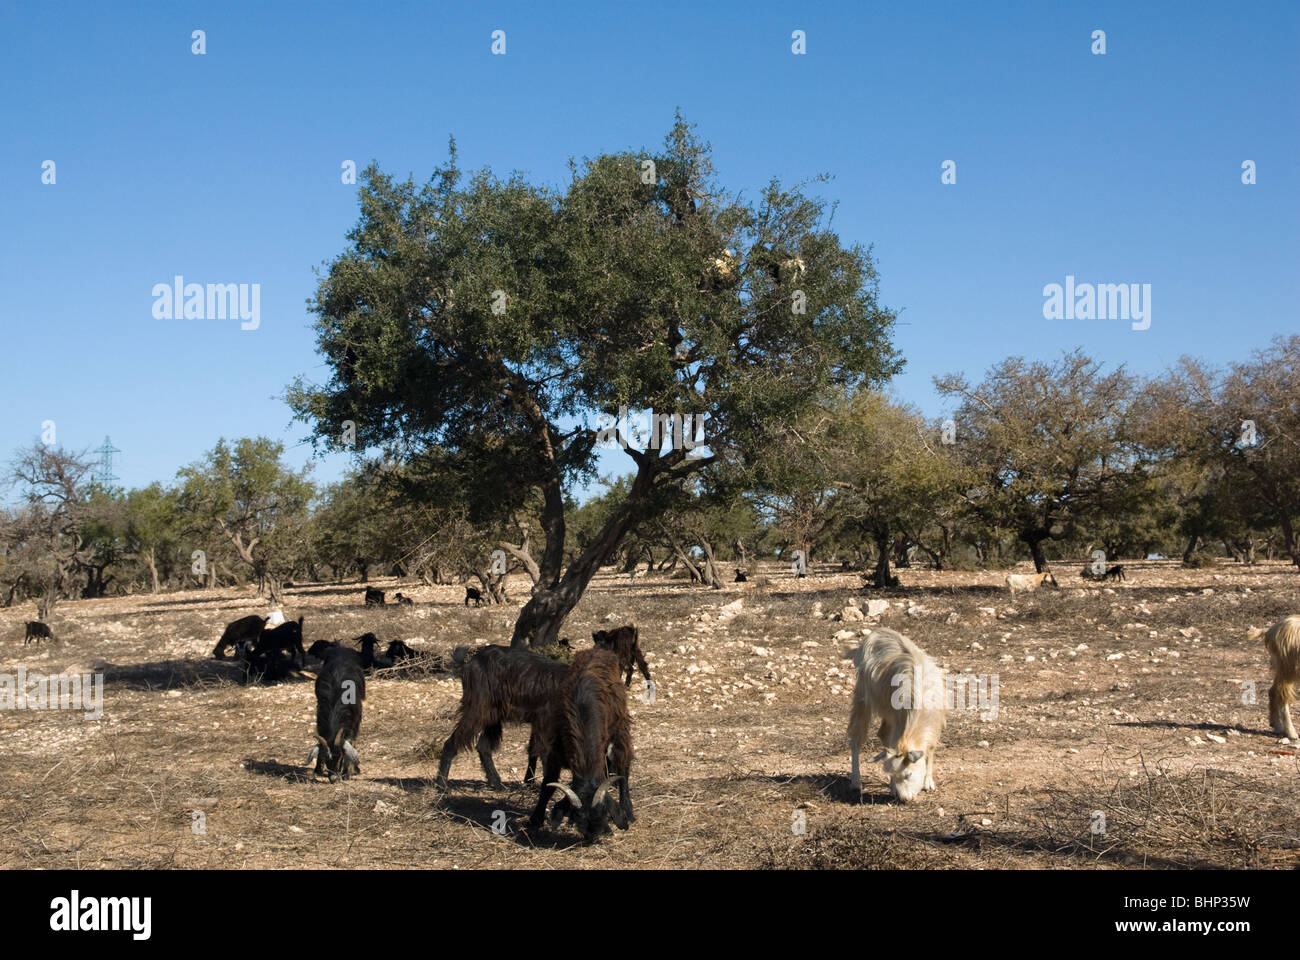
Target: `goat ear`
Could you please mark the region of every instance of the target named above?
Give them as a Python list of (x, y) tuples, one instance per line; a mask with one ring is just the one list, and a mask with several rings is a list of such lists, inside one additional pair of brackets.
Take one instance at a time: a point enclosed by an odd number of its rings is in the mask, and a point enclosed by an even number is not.
[(873, 757), (869, 762), (872, 763), (880, 762), (888, 756), (890, 752), (886, 749), (887, 750), (883, 750)]
[(924, 756), (924, 750), (910, 750), (907, 755), (908, 762), (915, 763), (920, 762)]

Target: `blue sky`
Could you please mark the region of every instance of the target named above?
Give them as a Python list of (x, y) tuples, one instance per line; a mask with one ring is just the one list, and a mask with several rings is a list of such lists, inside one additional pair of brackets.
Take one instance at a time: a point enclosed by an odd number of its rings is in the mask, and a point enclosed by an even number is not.
[[(1243, 358), (1277, 334), (1295, 332), (1300, 285), (1300, 5), (1176, 3), (656, 3), (650, 4), (246, 3), (0, 5), (0, 84), (6, 113), (0, 143), (0, 353), (4, 358), (0, 459), (35, 438), (49, 419), (67, 448), (96, 447), (107, 433), (121, 450), (115, 471), (126, 487), (167, 480), (223, 437), (264, 434), (284, 440), (295, 464), (311, 455), (280, 396), (294, 375), (325, 378), (306, 307), (319, 265), (340, 252), (357, 215), (355, 188), (339, 182), (345, 159), (425, 179), (455, 134), (464, 169), (520, 170), (538, 183), (565, 184), (568, 158), (660, 145), (678, 106), (713, 148), (718, 181), (751, 197), (773, 175), (791, 183), (830, 173), (817, 192), (838, 203), (834, 224), (844, 241), (874, 245), (883, 302), (901, 312), (896, 342), (908, 362), (892, 389), (931, 415), (943, 411), (930, 377), (956, 370), (975, 376), (1008, 353), (1048, 359), (1077, 344), (1106, 362), (1153, 374), (1186, 353), (1223, 360)], [(1080, 282), (1152, 284), (1152, 327), (1134, 332), (1125, 320), (1044, 320), (1042, 288), (1070, 274)], [(245, 332), (235, 320), (155, 320), (151, 288), (181, 273), (188, 282), (260, 283), (261, 326)], [(316, 479), (333, 480), (347, 462), (335, 456), (317, 464)], [(491, 55), (491, 32), (506, 31), (507, 54)], [(806, 31), (807, 54), (791, 54), (792, 30)], [(192, 30), (206, 31), (206, 54), (191, 54)], [(1258, 183), (1241, 184), (1242, 161), (1255, 161)], [(1090, 53), (1095, 29), (1106, 31), (1106, 55)], [(940, 183), (943, 161), (956, 162), (956, 184)], [(43, 161), (56, 161), (56, 184), (41, 183)], [(605, 472), (626, 470), (626, 457), (612, 452)]]

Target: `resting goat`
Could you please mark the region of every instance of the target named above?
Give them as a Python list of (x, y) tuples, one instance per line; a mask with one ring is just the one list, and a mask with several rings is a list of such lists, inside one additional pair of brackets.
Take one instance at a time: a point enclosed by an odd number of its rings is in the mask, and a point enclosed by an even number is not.
[(853, 655), (856, 672), (848, 734), (851, 752), (851, 786), (856, 796), (861, 790), (859, 755), (861, 745), (869, 739), (873, 717), (880, 720), (879, 736), (884, 748), (871, 762), (884, 761), (884, 771), (889, 775), (891, 792), (901, 803), (914, 799), (921, 790), (934, 790), (934, 756), (944, 725), (945, 692), (943, 671), (911, 640), (888, 628), (873, 629)]
[(403, 660), (414, 658), (418, 656), (417, 652), (403, 641), (399, 639), (393, 641), (388, 645), (385, 655), (393, 664)]
[(465, 606), (467, 607), (472, 599), (477, 607), (482, 605), (482, 596), (480, 591), (475, 588), (466, 586)]
[(741, 569), (737, 568), (735, 570), (735, 577), (734, 582), (741, 583), (749, 581), (747, 576)]
[(337, 646), (336, 642), (323, 640), (318, 640), (311, 645), (307, 650), (307, 655), (317, 659), (324, 660), (327, 656), (330, 650)]
[(261, 634), (267, 622), (267, 618), (255, 615), (251, 615), (232, 622), (227, 626), (213, 652), (213, 657), (217, 659), (224, 659), (224, 652), (226, 648), (236, 646), (241, 640), (250, 639), (256, 641)]
[(620, 670), (626, 672), (626, 686), (630, 686), (634, 665), (640, 670), (647, 682), (646, 703), (655, 703), (655, 688), (638, 642), (638, 631), (635, 625), (625, 625), (612, 631), (595, 631), (592, 635), (595, 645), (613, 651), (618, 658)]
[[(558, 698), (540, 717), (535, 729), (543, 762), (543, 785), (528, 827), (534, 830), (542, 826), (547, 804), (556, 788), (566, 795), (551, 813), (553, 827), (566, 814), (587, 843), (611, 831), (608, 821), (625, 830), (635, 819), (630, 797), (629, 776), (632, 757), (631, 720), (627, 705), (626, 688), (619, 683), (621, 668), (617, 655), (608, 649), (597, 648), (578, 652), (564, 678)], [(572, 770), (572, 787), (557, 782), (564, 767)], [(619, 786), (619, 800), (616, 806), (608, 792), (615, 781)]]
[(366, 633), (353, 641), (360, 645), (361, 650), (360, 654), (363, 670), (368, 672), (377, 667), (382, 669), (392, 666), (392, 661), (381, 656), (376, 656), (375, 647), (380, 640), (372, 633)]
[(398, 592), (395, 596), (395, 601), (401, 605), (414, 605), (414, 601), (409, 597), (403, 595), (402, 593)]
[(1054, 587), (1059, 587), (1051, 571), (1029, 575), (1011, 574), (1007, 576), (1005, 582), (1007, 587), (1012, 595), (1021, 592), (1035, 592), (1039, 586), (1046, 582), (1050, 583)]
[(359, 756), (353, 743), (358, 739), (362, 715), (362, 702), (365, 697), (365, 681), (359, 655), (355, 651), (337, 645), (328, 655), (315, 683), (317, 706), (316, 737), (318, 742), (307, 758), (306, 763), (316, 762), (315, 775), (328, 775), (331, 783), (360, 771)]
[[(480, 649), (465, 664), (461, 675), (462, 691), (458, 722), (442, 748), (436, 784), (445, 791), (454, 756), (477, 741), (476, 747), (489, 788), (501, 789), (503, 785), (491, 756), (500, 743), (504, 723), (527, 723), (535, 727), (539, 715), (557, 696), (569, 665), (523, 648), (489, 645)], [(532, 770), (535, 740), (530, 736), (529, 774)]]
[(367, 607), (385, 604), (385, 595), (384, 591), (369, 586), (365, 586), (364, 602)]
[(1297, 698), (1297, 687), (1300, 683), (1300, 616), (1292, 615), (1286, 617), (1267, 630), (1250, 628), (1247, 633), (1247, 639), (1252, 642), (1262, 636), (1269, 655), (1274, 676), (1269, 695), (1269, 720), (1274, 732), (1293, 741), (1299, 740), (1290, 712), (1290, 705)]
[(28, 621), (26, 624), (24, 646), (34, 640), (45, 639), (54, 640), (54, 636), (49, 626), (42, 622), (38, 621)]

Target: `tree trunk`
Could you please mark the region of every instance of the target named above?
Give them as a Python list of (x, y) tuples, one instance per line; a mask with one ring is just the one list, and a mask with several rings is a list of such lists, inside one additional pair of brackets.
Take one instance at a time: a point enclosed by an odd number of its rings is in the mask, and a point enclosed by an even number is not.
[(715, 589), (721, 589), (721, 578), (718, 572), (711, 544), (703, 538), (699, 538), (700, 545), (705, 554), (704, 573), (706, 577), (705, 584)]

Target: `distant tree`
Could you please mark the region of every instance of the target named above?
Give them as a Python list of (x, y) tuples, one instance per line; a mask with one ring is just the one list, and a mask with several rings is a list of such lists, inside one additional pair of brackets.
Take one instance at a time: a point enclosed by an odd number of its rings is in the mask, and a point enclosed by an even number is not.
[(1236, 518), (1226, 525), (1236, 528), (1238, 537), (1247, 529), (1261, 531), (1269, 521), (1278, 527), (1282, 547), (1300, 569), (1300, 336), (1277, 337), (1268, 348), (1256, 352), (1252, 358), (1220, 370), (1190, 358), (1183, 358), (1176, 368), (1150, 385), (1145, 394), (1145, 408), (1152, 419), (1158, 418), (1162, 440), (1169, 455), (1197, 465), (1198, 482), (1193, 488), (1200, 514), (1192, 513), (1194, 535), (1223, 535), (1223, 523), (1215, 530), (1214, 516)]
[(307, 478), (309, 467), (297, 473), (281, 462), (284, 444), (263, 437), (239, 439), (230, 445), (222, 438), (203, 460), (179, 470), (181, 506), (200, 526), (225, 540), (258, 581), (260, 594), (267, 589), (271, 602), (279, 603), (282, 585), (301, 558), (305, 540), (304, 527), (315, 489)]
[(1076, 349), (1050, 365), (1013, 356), (995, 365), (980, 384), (972, 385), (960, 374), (934, 378), (941, 395), (958, 398), (954, 449), (970, 472), (971, 484), (966, 500), (977, 519), (991, 526), (1008, 529), (1027, 547), (1039, 573), (1048, 568), (1043, 543), (1072, 535), (1070, 531), (1086, 530), (1103, 515), (1105, 504), (1124, 501), (1131, 487), (1145, 482), (1139, 447), (1133, 438), (1128, 410), (1134, 394), (1134, 380), (1121, 368), (1103, 374), (1101, 366)]
[[(334, 375), (328, 384), (294, 383), (288, 397), (319, 443), (338, 448), (347, 420), (356, 426), (356, 449), (385, 448), (407, 463), (436, 450), (442, 470), (457, 474), (471, 519), (493, 517), (499, 527), (537, 501), (538, 585), (516, 622), (512, 644), (550, 644), (597, 570), (615, 554), (627, 532), (655, 516), (663, 494), (722, 455), (748, 461), (829, 388), (882, 381), (900, 366), (887, 339), (894, 317), (876, 303), (874, 266), (866, 249), (842, 247), (822, 202), (772, 183), (755, 203), (742, 203), (714, 186), (708, 151), (679, 118), (662, 150), (607, 154), (572, 167), (572, 180), (563, 193), (482, 172), (463, 184), (454, 154), (423, 188), (368, 169), (359, 188), (361, 215), (347, 250), (331, 263), (316, 295), (318, 345)], [(635, 473), (626, 496), (566, 568), (565, 489), (594, 475), (602, 426), (596, 418), (620, 408), (704, 417), (704, 447), (692, 447), (684, 434), (646, 449), (622, 436)]]
[(126, 536), (131, 552), (140, 559), (149, 572), (152, 592), (157, 593), (160, 588), (159, 568), (161, 564), (168, 579), (171, 575), (172, 562), (181, 540), (184, 523), (177, 491), (165, 488), (156, 482), (146, 487), (129, 491), (126, 500), (127, 530)]

